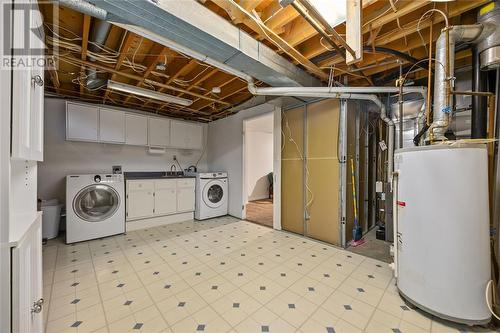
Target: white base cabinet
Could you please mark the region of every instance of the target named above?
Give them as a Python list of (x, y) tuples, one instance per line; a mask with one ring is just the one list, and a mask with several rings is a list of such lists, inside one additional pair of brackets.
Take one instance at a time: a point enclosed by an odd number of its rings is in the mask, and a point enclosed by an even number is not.
[(41, 213), (36, 220), (23, 237), (11, 248), (12, 264), (11, 276), (12, 308), (12, 332), (19, 333), (43, 333), (43, 316), (42, 311), (43, 307), (42, 268), (42, 252)]
[(126, 220), (131, 221), (188, 212), (193, 212), (195, 208), (195, 178), (183, 178), (181, 179), (159, 179), (137, 180), (127, 180), (126, 185)]

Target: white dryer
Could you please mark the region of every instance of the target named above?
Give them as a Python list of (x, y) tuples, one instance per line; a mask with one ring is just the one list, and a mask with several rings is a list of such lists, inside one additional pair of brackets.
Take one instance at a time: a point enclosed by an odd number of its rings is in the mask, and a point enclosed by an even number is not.
[(196, 220), (202, 220), (227, 215), (228, 213), (228, 177), (226, 172), (214, 172), (210, 173), (196, 173), (196, 193), (195, 216)]
[(124, 233), (125, 229), (124, 188), (123, 174), (94, 174), (92, 175), (67, 175), (66, 180), (66, 243), (71, 243), (104, 237)]

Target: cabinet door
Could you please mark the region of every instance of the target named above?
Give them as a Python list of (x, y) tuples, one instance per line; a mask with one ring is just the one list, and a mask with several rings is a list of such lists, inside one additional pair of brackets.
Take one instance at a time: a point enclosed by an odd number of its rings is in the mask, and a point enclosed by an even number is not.
[(109, 143), (119, 143), (123, 144), (125, 141), (125, 115), (122, 111), (100, 108), (99, 113), (99, 141)]
[(148, 142), (148, 118), (144, 116), (127, 113), (125, 115), (125, 144), (130, 145), (147, 146)]
[(156, 180), (155, 183), (155, 215), (166, 215), (175, 213), (177, 209), (177, 201), (176, 184), (176, 180)]
[(97, 107), (71, 103), (67, 102), (66, 127), (66, 140), (86, 141), (97, 142), (98, 140), (98, 129), (99, 113)]
[(127, 199), (126, 219), (129, 220), (148, 217), (152, 216), (154, 212), (154, 181), (127, 181), (127, 188), (126, 201)]
[[(43, 161), (44, 109), (44, 68), (36, 66), (32, 70), (32, 76), (30, 84), (30, 98), (31, 108), (30, 127), (30, 144), (31, 156), (30, 160)], [(44, 50), (44, 42), (43, 22), (39, 10), (35, 10), (31, 12), (33, 34), (37, 38), (31, 38), (30, 41), (33, 50)]]
[(149, 146), (164, 147), (168, 147), (170, 144), (170, 119), (154, 118), (148, 118), (148, 142)]
[[(22, 241), (16, 247), (12, 249), (12, 332), (24, 332), (43, 333), (43, 324), (42, 271), (41, 217), (39, 217)], [(38, 302), (40, 308), (36, 310), (34, 305)]]
[(202, 125), (186, 122), (180, 121), (171, 121), (171, 147), (179, 148), (184, 149), (202, 149), (203, 141), (203, 129)]
[[(22, 159), (29, 160), (31, 157), (31, 133), (30, 129), (31, 117), (31, 105), (30, 101), (31, 89), (31, 76), (32, 72), (29, 67), (21, 67), (12, 71), (12, 105), (13, 109), (12, 116), (12, 157), (16, 159)], [(13, 46), (16, 48), (23, 48), (24, 39), (24, 34), (26, 30), (25, 24), (31, 21), (25, 22), (24, 10), (13, 10)], [(31, 55), (26, 54), (27, 58)]]
[(177, 212), (185, 212), (194, 211), (195, 207), (195, 188), (194, 179), (183, 179), (177, 181)]

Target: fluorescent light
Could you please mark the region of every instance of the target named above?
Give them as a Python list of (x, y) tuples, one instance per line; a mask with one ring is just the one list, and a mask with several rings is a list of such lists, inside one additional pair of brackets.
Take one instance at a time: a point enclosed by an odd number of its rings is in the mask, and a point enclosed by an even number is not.
[(107, 86), (109, 89), (119, 91), (149, 98), (159, 100), (184, 106), (189, 106), (193, 104), (192, 100), (177, 97), (169, 94), (161, 93), (155, 91), (134, 86), (118, 82), (112, 80), (108, 80)]
[(316, 9), (331, 26), (334, 27), (341, 23), (346, 22), (346, 0), (306, 0), (312, 5), (316, 8)]

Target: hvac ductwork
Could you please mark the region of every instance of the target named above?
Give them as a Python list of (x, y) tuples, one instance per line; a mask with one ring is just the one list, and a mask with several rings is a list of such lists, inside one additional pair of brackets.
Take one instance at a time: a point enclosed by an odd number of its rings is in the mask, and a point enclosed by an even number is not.
[(436, 43), (435, 70), (434, 103), (434, 120), (429, 129), (428, 138), (432, 141), (441, 141), (446, 140), (445, 134), (449, 126), (452, 109), (451, 108), (451, 96), (450, 91), (453, 89), (455, 53), (455, 45), (459, 42), (467, 42), (477, 43), (477, 51), (480, 55), (481, 69), (488, 69), (500, 66), (500, 13), (499, 2), (494, 2), (480, 9), (479, 23), (474, 25), (452, 26), (447, 26), (442, 32)]
[[(95, 23), (94, 23), (90, 32), (89, 41), (90, 41), (88, 49), (93, 52), (98, 53), (102, 51), (97, 45), (104, 45), (106, 41), (108, 35), (111, 28), (111, 24), (109, 22), (98, 19), (95, 19)], [(87, 71), (87, 76), (85, 84), (87, 89), (92, 90), (97, 89), (107, 84), (107, 77), (100, 77), (96, 70), (92, 68)], [(96, 60), (89, 56), (89, 60), (93, 62)]]
[(99, 8), (92, 4), (82, 0), (57, 0), (58, 4), (60, 5), (85, 14), (98, 19), (103, 20), (107, 20), (107, 15), (108, 17), (107, 11)]
[(479, 24), (473, 25), (451, 26), (444, 29), (436, 43), (435, 68), (434, 103), (434, 119), (429, 129), (429, 137), (431, 141), (441, 141), (446, 140), (445, 134), (448, 128), (452, 109), (451, 106), (451, 96), (450, 92), (453, 86), (455, 54), (454, 53), (456, 43), (461, 42), (477, 42), (485, 38), (495, 31), (496, 26)]
[(487, 29), (491, 30), (491, 33), (483, 39), (479, 41), (477, 48), (480, 55), (481, 66), (481, 70), (492, 70), (500, 67), (500, 29), (498, 25), (500, 21), (500, 2), (496, 1), (487, 5), (480, 10), (478, 17), (478, 22), (482, 24)]

